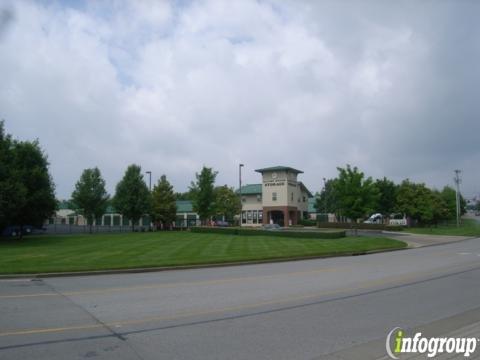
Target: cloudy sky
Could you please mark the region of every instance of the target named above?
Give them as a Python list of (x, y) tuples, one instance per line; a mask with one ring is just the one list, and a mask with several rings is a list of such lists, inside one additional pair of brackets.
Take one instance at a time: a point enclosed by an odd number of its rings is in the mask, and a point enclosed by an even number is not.
[(238, 163), (244, 163), (244, 183), (260, 182), (256, 168), (277, 165), (288, 165), (305, 171), (301, 178), (312, 191), (321, 190), (323, 177), (335, 177), (337, 165), (354, 164), (373, 178), (386, 176), (396, 181), (408, 178), (438, 187), (453, 183), (453, 169), (462, 169), (464, 195), (470, 196), (480, 191), (480, 21), (480, 1), (288, 1), (71, 1), (1, 1), (0, 7), (0, 118), (4, 118), (7, 131), (20, 139), (38, 139), (48, 156), (59, 198), (68, 198), (83, 169), (95, 166), (100, 167), (111, 193), (128, 165), (134, 162), (153, 172), (153, 181), (165, 173), (178, 191), (185, 191), (203, 164), (220, 171), (216, 182), (235, 186), (238, 182)]

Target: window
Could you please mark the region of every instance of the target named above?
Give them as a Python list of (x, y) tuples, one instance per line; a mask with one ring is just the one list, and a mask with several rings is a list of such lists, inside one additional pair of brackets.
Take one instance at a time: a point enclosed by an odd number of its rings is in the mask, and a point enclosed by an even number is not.
[(277, 201), (277, 193), (276, 192), (272, 192), (272, 201)]
[(291, 196), (291, 200), (293, 203), (294, 197), (294, 195), (292, 191)]
[(257, 196), (257, 201), (260, 202), (262, 201), (262, 197), (259, 193)]
[(253, 213), (253, 223), (256, 224), (257, 224), (257, 211), (254, 210)]
[(245, 224), (246, 222), (247, 217), (246, 215), (246, 211), (242, 211), (242, 223)]
[(247, 218), (248, 220), (252, 220), (252, 212), (253, 211), (249, 210), (247, 212)]
[(303, 196), (303, 202), (306, 202), (306, 198), (307, 197)]
[(263, 221), (263, 212), (264, 211), (260, 210), (258, 212), (258, 217), (259, 223), (262, 223)]

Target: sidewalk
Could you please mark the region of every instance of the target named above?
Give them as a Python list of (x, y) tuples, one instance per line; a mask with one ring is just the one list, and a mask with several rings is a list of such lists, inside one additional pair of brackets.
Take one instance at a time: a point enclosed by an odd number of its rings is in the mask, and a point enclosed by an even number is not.
[(460, 241), (474, 238), (475, 237), (459, 236), (436, 235), (414, 234), (406, 232), (389, 232), (385, 231), (382, 233), (390, 238), (406, 242), (410, 248), (414, 248), (427, 246), (438, 245)]

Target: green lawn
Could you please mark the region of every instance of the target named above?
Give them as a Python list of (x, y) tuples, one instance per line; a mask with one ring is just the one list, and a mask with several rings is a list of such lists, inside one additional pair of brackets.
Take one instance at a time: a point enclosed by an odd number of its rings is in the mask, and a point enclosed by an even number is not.
[(22, 240), (0, 240), (0, 274), (94, 270), (188, 265), (282, 258), (293, 258), (298, 257), (336, 255), (373, 250), (402, 248), (407, 245), (403, 242), (382, 238), (352, 237), (332, 240), (283, 238), (266, 236), (248, 236), (213, 234), (195, 234), (188, 232), (157, 232), (151, 233), (101, 234), (88, 235), (44, 236), (26, 237)]
[(447, 235), (468, 236), (480, 236), (480, 223), (475, 220), (471, 219), (462, 219), (462, 222), (458, 228), (455, 223), (447, 225), (440, 225), (437, 227), (423, 227), (409, 228), (405, 230), (408, 232), (419, 234)]

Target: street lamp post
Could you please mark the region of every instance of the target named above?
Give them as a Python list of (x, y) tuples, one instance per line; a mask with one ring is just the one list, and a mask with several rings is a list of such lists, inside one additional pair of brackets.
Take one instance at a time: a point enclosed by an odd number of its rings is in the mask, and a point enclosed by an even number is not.
[(146, 171), (146, 174), (150, 175), (149, 176), (149, 189), (151, 192), (151, 175), (152, 175), (151, 171)]
[[(149, 190), (151, 194), (151, 175), (152, 175), (151, 171), (146, 171), (146, 174), (150, 175), (149, 176)], [(151, 230), (151, 218), (150, 221), (149, 230)]]
[(327, 206), (327, 202), (326, 185), (326, 179), (325, 177), (323, 178), (324, 184), (324, 212), (326, 216), (326, 222), (328, 222)]
[(461, 182), (460, 176), (461, 170), (454, 170), (455, 176), (454, 181), (456, 185), (456, 224), (458, 228), (460, 224), (460, 188), (459, 186)]
[(240, 163), (239, 166), (239, 191), (240, 207), (239, 226), (243, 225), (242, 224), (242, 211), (243, 207), (242, 200), (242, 185), (241, 170), (244, 165)]

